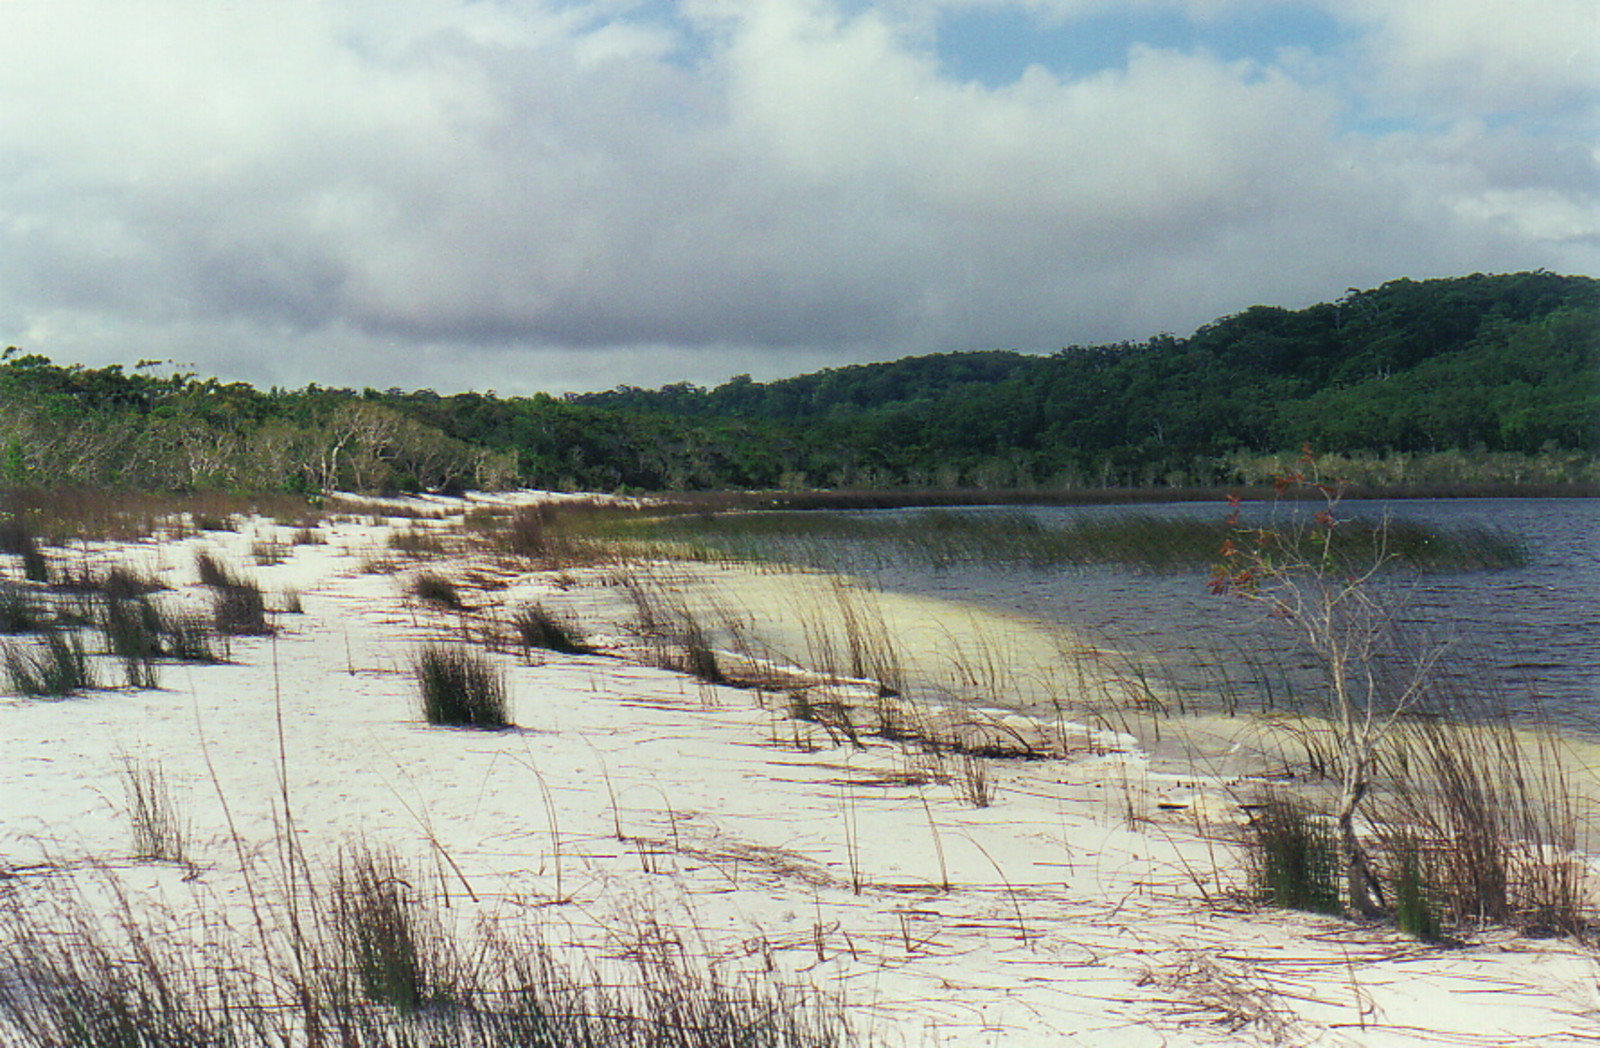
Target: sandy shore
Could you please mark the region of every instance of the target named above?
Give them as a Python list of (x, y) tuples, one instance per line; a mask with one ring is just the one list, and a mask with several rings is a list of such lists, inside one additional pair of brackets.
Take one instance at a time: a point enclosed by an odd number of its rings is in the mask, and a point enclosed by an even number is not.
[[(244, 870), (290, 833), (306, 855), (332, 857), (354, 837), (383, 844), (435, 872), (459, 927), (480, 919), (538, 922), (547, 940), (586, 956), (603, 956), (624, 929), (647, 917), (675, 928), (703, 964), (725, 973), (769, 973), (841, 996), (863, 1042), (891, 1045), (1590, 1045), (1600, 1039), (1600, 971), (1592, 952), (1574, 943), (1489, 933), (1461, 948), (1427, 947), (1386, 928), (1258, 908), (1247, 901), (1243, 859), (1230, 844), (1237, 769), (1208, 765), (1206, 775), (1156, 772), (1138, 739), (1067, 700), (1051, 728), (1062, 747), (1051, 759), (983, 762), (990, 803), (974, 805), (966, 769), (934, 767), (911, 747), (864, 735), (851, 739), (790, 718), (785, 695), (726, 687), (619, 657), (496, 654), (510, 682), (516, 731), (486, 733), (423, 724), (408, 663), (420, 641), (459, 635), (475, 621), (403, 597), (409, 562), (386, 547), (387, 525), (350, 520), (323, 526), (324, 544), (295, 546), (285, 564), (248, 568), (269, 594), (298, 590), (304, 613), (278, 616), (276, 637), (236, 640), (230, 665), (162, 667), (159, 690), (102, 690), (64, 701), (0, 699), (0, 889), (16, 899), (111, 875), (123, 890), (181, 913), (205, 911), (248, 925)], [(1115, 685), (1116, 672), (1051, 679), (1036, 672), (1064, 642), (1027, 624), (907, 599), (873, 598), (906, 661), (947, 675), (951, 703), (1033, 688), (1071, 700)], [(706, 570), (681, 585), (702, 613), (713, 604), (758, 642), (745, 647), (773, 663), (802, 663), (808, 654), (806, 617), (838, 596), (829, 578)], [(537, 574), (485, 558), (430, 556), (428, 567), (456, 578), (479, 615), (534, 599), (563, 607), (624, 652), (626, 603), (610, 567)], [(161, 766), (190, 821), (189, 864), (134, 862), (119, 774), (128, 757)], [(262, 521), (238, 532), (75, 552), (159, 572), (175, 601), (199, 600), (193, 557), (203, 547), (247, 568), (256, 534), (284, 530)], [(398, 574), (362, 570), (387, 558)]]

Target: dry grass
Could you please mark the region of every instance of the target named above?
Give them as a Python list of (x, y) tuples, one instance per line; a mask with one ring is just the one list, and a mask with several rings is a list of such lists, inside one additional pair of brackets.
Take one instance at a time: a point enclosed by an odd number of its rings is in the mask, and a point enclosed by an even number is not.
[(574, 964), (541, 941), (539, 929), (489, 922), (466, 934), (449, 929), (427, 881), (386, 851), (359, 846), (348, 848), (330, 879), (307, 866), (296, 903), (289, 889), (256, 900), (254, 933), (241, 936), (222, 920), (209, 896), (197, 893), (183, 913), (131, 897), (110, 871), (103, 871), (96, 895), (109, 898), (110, 912), (69, 881), (46, 882), (0, 900), (0, 1038), (20, 1048), (102, 1045), (132, 1048), (274, 1048), (302, 1044), (339, 1045), (343, 1048), (517, 1048), (567, 1046), (596, 1048), (841, 1048), (854, 1042), (839, 1007), (808, 990), (765, 979), (723, 980), (695, 963), (685, 942), (647, 917), (613, 935), (623, 961), (606, 971)]

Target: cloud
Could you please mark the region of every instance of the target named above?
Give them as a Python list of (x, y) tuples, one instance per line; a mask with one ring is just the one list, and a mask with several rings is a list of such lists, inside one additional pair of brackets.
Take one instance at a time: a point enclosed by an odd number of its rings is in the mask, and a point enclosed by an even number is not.
[(1600, 9), (1590, 0), (1412, 0), (1402, 4), (1379, 0), (1331, 0), (1328, 9), (1368, 28), (1362, 50), (1377, 75), (1377, 86), (1393, 106), (1419, 105), (1455, 115), (1542, 112), (1579, 107), (1592, 121), (1594, 104), (1600, 95)]
[[(1578, 136), (1476, 118), (1469, 92), (1436, 122), (1376, 133), (1350, 129), (1360, 102), (1328, 68), (1347, 59), (1329, 54), (1300, 66), (1134, 46), (1125, 66), (1074, 79), (1036, 68), (1001, 88), (954, 81), (944, 74), (931, 38), (902, 7), (801, 0), (697, 0), (679, 5), (418, 0), (285, 0), (269, 6), (18, 0), (0, 12), (0, 338), (66, 359), (98, 361), (169, 355), (251, 381), (495, 387), (508, 392), (792, 372), (820, 365), (938, 350), (1003, 346), (1038, 349), (1184, 329), (1256, 301), (1303, 303), (1395, 276), (1532, 267), (1594, 271), (1596, 158)], [(1419, 73), (1384, 85), (1391, 98), (1445, 98), (1461, 56), (1488, 38), (1492, 19), (1474, 9), (1472, 32), (1429, 38), (1418, 21), (1350, 0), (1342, 14), (1364, 27), (1359, 61)], [(1569, 105), (1575, 88), (1525, 74), (1527, 105)], [(1192, 0), (1173, 9), (1220, 17), (1235, 4)], [(1057, 4), (1059, 18), (1099, 5)]]

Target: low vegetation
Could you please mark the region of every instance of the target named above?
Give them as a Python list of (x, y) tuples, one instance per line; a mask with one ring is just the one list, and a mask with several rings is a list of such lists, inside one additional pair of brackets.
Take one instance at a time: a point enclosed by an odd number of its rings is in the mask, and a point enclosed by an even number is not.
[(455, 583), (447, 577), (436, 572), (424, 571), (414, 576), (408, 586), (408, 594), (420, 601), (442, 608), (454, 610), (462, 610), (464, 606), (458, 589)]
[(420, 649), (413, 659), (413, 671), (418, 681), (423, 715), (428, 724), (488, 729), (502, 729), (510, 726), (507, 686), (504, 677), (489, 658), (477, 650), (459, 645), (429, 645)]
[(589, 654), (593, 651), (585, 641), (578, 626), (572, 621), (549, 611), (540, 604), (534, 603), (521, 607), (513, 616), (513, 626), (524, 649), (542, 649), (564, 654)]
[(136, 859), (162, 862), (183, 863), (187, 860), (189, 829), (184, 811), (159, 764), (138, 761), (130, 757), (123, 760), (122, 778), (131, 830), (133, 855)]
[[(768, 978), (723, 980), (694, 965), (684, 944), (656, 924), (641, 921), (630, 942), (618, 935), (618, 954), (632, 961), (602, 970), (574, 963), (543, 943), (537, 927), (516, 933), (486, 925), (476, 933), (451, 932), (420, 874), (386, 851), (355, 844), (297, 907), (286, 897), (257, 899), (254, 935), (239, 936), (197, 896), (198, 913), (137, 906), (114, 882), (108, 885), (114, 913), (97, 914), (71, 886), (8, 894), (0, 903), (0, 1031), (18, 1048), (58, 1048), (63, 1045), (136, 1045), (142, 1048), (277, 1048), (289, 1044), (322, 1043), (354, 1048), (436, 1045), (454, 1048), (521, 1048), (583, 1045), (587, 1048), (843, 1048), (854, 1043), (840, 1006)], [(197, 938), (196, 920), (210, 932)]]
[[(1219, 513), (1210, 519), (1186, 519), (1129, 511), (1050, 525), (1035, 516), (1009, 512), (959, 512), (931, 510), (882, 515), (793, 512), (730, 513), (713, 515), (640, 516), (631, 521), (610, 523), (609, 532), (692, 557), (782, 562), (827, 570), (870, 570), (901, 559), (937, 565), (966, 564), (1007, 565), (1042, 569), (1079, 565), (1117, 565), (1155, 571), (1199, 570), (1209, 567), (1234, 528)], [(1511, 534), (1483, 528), (1451, 528), (1350, 519), (1339, 532), (1333, 554), (1346, 561), (1384, 559), (1416, 571), (1442, 571), (1515, 568), (1527, 562), (1523, 541)], [(1282, 541), (1310, 542), (1293, 520), (1270, 525)]]
[(9, 641), (0, 650), (0, 658), (10, 690), (22, 696), (40, 698), (63, 698), (96, 687), (96, 676), (83, 640), (76, 632), (62, 629), (49, 629), (32, 643)]

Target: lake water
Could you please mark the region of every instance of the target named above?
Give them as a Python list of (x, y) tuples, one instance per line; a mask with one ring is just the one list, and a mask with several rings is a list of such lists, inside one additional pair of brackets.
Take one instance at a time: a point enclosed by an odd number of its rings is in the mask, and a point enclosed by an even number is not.
[[(1526, 538), (1531, 563), (1521, 569), (1397, 576), (1384, 583), (1384, 593), (1413, 648), (1438, 645), (1446, 650), (1435, 676), (1476, 694), (1491, 693), (1517, 710), (1541, 712), (1567, 727), (1600, 736), (1600, 501), (1584, 499), (1463, 499), (1439, 500), (1345, 501), (1339, 514), (1456, 527), (1495, 527)], [(872, 573), (885, 588), (980, 604), (1068, 625), (1151, 661), (1169, 685), (1199, 704), (1214, 701), (1219, 675), (1248, 690), (1258, 703), (1277, 702), (1277, 692), (1303, 682), (1309, 661), (1295, 652), (1284, 623), (1266, 620), (1258, 606), (1209, 594), (1205, 572), (1159, 573), (1100, 567), (1040, 569), (898, 562), (877, 567)], [(982, 507), (939, 512), (1028, 514), (1049, 528), (1089, 516), (1127, 513), (1221, 519), (1228, 510), (1217, 502), (1110, 507)], [(913, 516), (921, 510), (883, 511)]]

